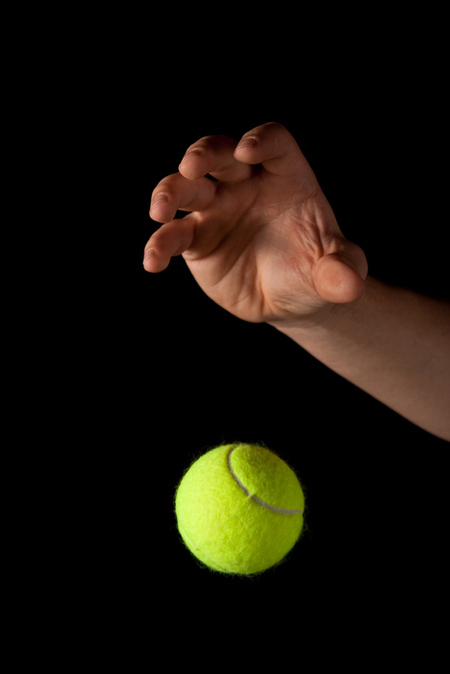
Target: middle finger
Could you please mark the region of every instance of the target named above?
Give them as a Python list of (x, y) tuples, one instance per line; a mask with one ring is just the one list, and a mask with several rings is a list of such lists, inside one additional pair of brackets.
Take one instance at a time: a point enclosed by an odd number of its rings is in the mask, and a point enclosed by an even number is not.
[(157, 222), (164, 223), (171, 221), (175, 216), (177, 210), (196, 211), (200, 211), (208, 208), (215, 198), (216, 190), (216, 184), (206, 178), (202, 178), (198, 180), (189, 180), (184, 177), (179, 172), (168, 176), (161, 181), (154, 190), (151, 199), (150, 217)]
[(237, 141), (227, 136), (219, 135), (217, 136), (207, 136), (199, 140), (188, 148), (179, 166), (179, 170), (182, 175), (191, 180), (195, 180), (208, 174), (221, 181), (229, 182), (241, 180), (250, 176), (253, 172), (253, 168), (247, 164), (242, 163), (236, 160), (233, 154), (237, 145)]

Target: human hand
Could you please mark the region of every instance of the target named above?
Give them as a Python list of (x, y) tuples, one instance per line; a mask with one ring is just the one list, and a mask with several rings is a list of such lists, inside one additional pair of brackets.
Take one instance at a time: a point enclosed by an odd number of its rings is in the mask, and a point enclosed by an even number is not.
[[(201, 139), (189, 147), (179, 167), (179, 172), (166, 177), (156, 187), (152, 196), (150, 214), (153, 220), (163, 224), (151, 237), (145, 248), (144, 268), (150, 272), (164, 271), (173, 256), (182, 255), (197, 282), (208, 296), (232, 314), (250, 322), (274, 322), (307, 317), (339, 304), (353, 302), (362, 296), (368, 263), (362, 250), (343, 236), (332, 210), (313, 172), (291, 134), (281, 124), (269, 123), (256, 128), (245, 134), (239, 143), (227, 136), (210, 136)], [(184, 218), (174, 219), (177, 210), (189, 212)]]

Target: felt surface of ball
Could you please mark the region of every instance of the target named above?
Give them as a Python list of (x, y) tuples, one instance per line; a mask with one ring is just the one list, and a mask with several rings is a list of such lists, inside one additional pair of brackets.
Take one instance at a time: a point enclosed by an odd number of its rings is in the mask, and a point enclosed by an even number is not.
[(247, 575), (259, 573), (279, 563), (293, 547), (299, 538), (303, 527), (304, 495), (298, 478), (285, 462), (267, 448), (249, 444), (231, 444), (220, 446), (205, 453), (193, 463), (184, 475), (178, 487), (175, 498), (175, 509), (179, 531), (186, 546), (199, 560), (212, 569), (223, 573)]

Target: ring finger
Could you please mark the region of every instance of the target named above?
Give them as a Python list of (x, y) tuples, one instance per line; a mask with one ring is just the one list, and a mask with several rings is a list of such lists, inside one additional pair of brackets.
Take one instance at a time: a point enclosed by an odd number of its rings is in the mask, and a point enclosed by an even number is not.
[(150, 217), (157, 222), (164, 223), (171, 221), (175, 216), (177, 210), (196, 211), (200, 211), (205, 209), (213, 202), (216, 192), (216, 184), (206, 178), (201, 178), (197, 180), (189, 180), (179, 173), (167, 176), (159, 183), (153, 192), (151, 200)]

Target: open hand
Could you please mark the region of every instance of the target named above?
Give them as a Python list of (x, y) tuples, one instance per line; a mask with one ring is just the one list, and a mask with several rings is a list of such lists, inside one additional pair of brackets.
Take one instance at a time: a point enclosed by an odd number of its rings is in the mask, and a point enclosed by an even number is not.
[[(232, 314), (250, 322), (274, 322), (309, 316), (338, 303), (348, 303), (361, 298), (367, 273), (366, 256), (357, 245), (346, 240), (312, 170), (291, 134), (281, 124), (269, 123), (256, 128), (245, 134), (239, 143), (227, 136), (210, 136), (201, 139), (189, 147), (179, 167), (179, 172), (166, 177), (156, 187), (152, 196), (150, 214), (153, 220), (163, 224), (151, 237), (145, 248), (144, 268), (151, 273), (165, 270), (173, 256), (182, 255), (198, 283), (207, 295)], [(174, 220), (177, 210), (186, 211), (185, 217)]]

